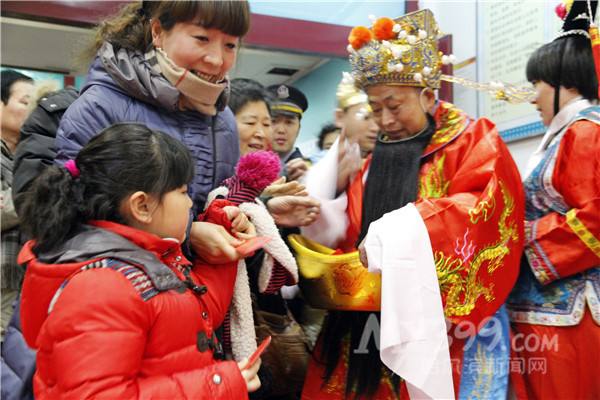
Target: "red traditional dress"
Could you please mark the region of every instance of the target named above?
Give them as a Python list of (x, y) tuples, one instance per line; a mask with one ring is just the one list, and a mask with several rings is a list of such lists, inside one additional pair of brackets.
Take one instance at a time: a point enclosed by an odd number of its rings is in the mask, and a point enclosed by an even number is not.
[(530, 165), (531, 172), (525, 180), (526, 204), (525, 258), (518, 282), (507, 303), (515, 334), (513, 344), (521, 368), (512, 372), (516, 382), (524, 385), (517, 385), (519, 398), (555, 399), (568, 398), (600, 398), (600, 288), (600, 174), (600, 107), (594, 107), (586, 100), (580, 99), (567, 105), (554, 118), (537, 152), (533, 155)]
[[(418, 198), (415, 205), (426, 227), (431, 244), (445, 315), (453, 324), (449, 331), (453, 378), (456, 395), (467, 396), (493, 380), (494, 370), (478, 371), (480, 383), (461, 388), (460, 382), (463, 371), (463, 340), (475, 335), (488, 318), (493, 316), (504, 303), (517, 278), (523, 243), (523, 191), (518, 170), (507, 148), (491, 122), (485, 119), (474, 121), (450, 103), (439, 102), (434, 115), (437, 130), (423, 153), (419, 179)], [(303, 399), (339, 399), (344, 397), (347, 362), (343, 356), (329, 382), (323, 382), (324, 369), (319, 360), (319, 346), (309, 368), (303, 392)], [(368, 161), (347, 190), (347, 225), (346, 237), (336, 245), (345, 251), (352, 251), (360, 231), (363, 193), (370, 165)], [(388, 379), (384, 376), (375, 398), (380, 399), (396, 398)], [(461, 327), (467, 327), (467, 335), (455, 335), (457, 324), (462, 323)]]

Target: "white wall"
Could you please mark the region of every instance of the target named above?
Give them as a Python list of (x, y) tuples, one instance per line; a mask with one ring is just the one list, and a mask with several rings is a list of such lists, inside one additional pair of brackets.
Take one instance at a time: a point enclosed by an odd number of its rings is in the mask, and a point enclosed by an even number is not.
[(538, 146), (540, 143), (542, 138), (543, 137), (539, 136), (509, 143), (508, 146), (512, 156), (516, 163), (522, 176), (524, 174), (528, 159)]
[(368, 25), (370, 22), (367, 16), (371, 14), (378, 16), (387, 16), (392, 18), (404, 14), (404, 1), (400, 0), (386, 1), (360, 0), (280, 0), (276, 1), (270, 0), (250, 0), (251, 11), (254, 13), (274, 16), (295, 19), (349, 26), (362, 25)]
[[(433, 12), (440, 29), (443, 33), (452, 34), (453, 42), (453, 53), (457, 59), (456, 65), (477, 56), (477, 2), (473, 0), (456, 1), (422, 0), (419, 3), (421, 9), (428, 8)], [(478, 102), (478, 94), (477, 92), (455, 84), (454, 87), (454, 103), (470, 115), (474, 117), (479, 117)], [(476, 63), (474, 63), (461, 68), (454, 68), (454, 75), (476, 81), (478, 81)]]
[[(458, 66), (465, 61), (477, 56), (477, 52), (479, 28), (477, 15), (478, 9), (477, 0), (448, 1), (430, 0), (420, 0), (420, 7), (432, 9), (441, 31), (453, 35), (453, 52), (457, 59)], [(454, 103), (473, 117), (484, 117), (480, 105), (480, 96), (488, 95), (454, 84)], [(541, 136), (526, 139), (508, 143), (509, 149), (522, 174), (530, 154), (534, 151), (541, 140)], [(482, 61), (476, 58), (476, 62), (454, 70), (455, 75), (475, 81), (482, 81), (478, 75), (478, 67), (477, 63)], [(550, 6), (541, 3), (540, 6)]]

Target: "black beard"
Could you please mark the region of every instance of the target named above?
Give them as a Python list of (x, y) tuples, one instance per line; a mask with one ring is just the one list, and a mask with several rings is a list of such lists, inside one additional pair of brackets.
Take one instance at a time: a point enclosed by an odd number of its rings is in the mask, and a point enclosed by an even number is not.
[(367, 234), (370, 223), (377, 220), (387, 213), (400, 208), (417, 199), (418, 183), (419, 172), (422, 162), (423, 151), (430, 142), (431, 138), (435, 132), (435, 120), (428, 114), (428, 125), (418, 134), (406, 139), (394, 141), (383, 141), (379, 138), (376, 144), (369, 169), (363, 200), (361, 226), (361, 232), (357, 243), (357, 247)]

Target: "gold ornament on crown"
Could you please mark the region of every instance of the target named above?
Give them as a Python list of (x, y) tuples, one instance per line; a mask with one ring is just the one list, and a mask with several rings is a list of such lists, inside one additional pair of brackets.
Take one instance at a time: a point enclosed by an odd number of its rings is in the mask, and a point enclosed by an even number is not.
[(463, 86), (480, 91), (485, 92), (493, 96), (496, 100), (500, 100), (515, 104), (522, 103), (528, 103), (534, 100), (536, 93), (534, 87), (523, 86), (519, 86), (502, 82), (496, 81), (488, 83), (481, 83), (454, 76), (446, 75), (442, 75), (441, 79), (448, 82), (461, 84)]
[(352, 75), (357, 86), (362, 88), (375, 84), (384, 83), (398, 85), (428, 87), (438, 89), (440, 85), (441, 69), (442, 65), (451, 61), (449, 56), (444, 57), (437, 47), (437, 41), (440, 34), (438, 26), (431, 11), (424, 9), (400, 17), (395, 20), (385, 17), (376, 19), (370, 29), (362, 26), (356, 27), (350, 32), (349, 39), (350, 62), (352, 69)]
[(535, 93), (532, 87), (520, 87), (500, 82), (480, 83), (453, 76), (442, 74), (442, 66), (455, 63), (456, 59), (453, 54), (446, 55), (438, 50), (437, 42), (442, 35), (432, 12), (426, 8), (394, 19), (385, 17), (377, 18), (373, 16), (368, 17), (373, 21), (371, 28), (360, 26), (353, 28), (348, 37), (349, 44), (347, 48), (350, 54), (349, 59), (352, 71), (351, 75), (355, 85), (361, 89), (377, 84), (387, 84), (403, 86), (424, 87), (439, 89), (442, 81), (461, 84), (467, 87), (492, 94), (496, 99), (515, 103), (528, 102), (532, 100)]
[(350, 74), (347, 72), (343, 72), (343, 77), (340, 83), (338, 84), (336, 94), (338, 108), (345, 110), (355, 105), (360, 104), (368, 104), (368, 98), (366, 94), (355, 86), (354, 81)]

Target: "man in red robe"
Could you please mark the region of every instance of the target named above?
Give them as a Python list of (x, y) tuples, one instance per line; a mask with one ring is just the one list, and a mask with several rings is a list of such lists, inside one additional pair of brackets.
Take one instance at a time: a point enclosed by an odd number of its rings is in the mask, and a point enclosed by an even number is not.
[[(382, 133), (371, 156), (358, 172), (346, 168), (343, 138), (329, 151), (335, 152), (311, 169), (307, 183), (309, 191), (323, 200), (320, 220), (302, 232), (308, 237), (345, 253), (359, 248), (362, 264), (382, 274), (381, 306), (360, 308), (381, 310), (381, 314), (359, 311), (346, 304), (339, 304), (328, 314), (307, 375), (302, 398), (307, 399), (376, 398), (389, 399), (408, 396), (428, 398), (478, 395), (488, 398), (497, 396), (507, 389), (508, 373), (493, 369), (508, 362), (508, 325), (504, 303), (517, 278), (523, 245), (524, 196), (517, 168), (493, 123), (486, 119), (473, 120), (454, 105), (436, 99), (435, 91), (440, 85), (442, 64), (451, 59), (437, 50), (438, 26), (430, 10), (422, 10), (396, 19), (379, 18), (370, 29), (358, 26), (350, 33), (350, 60), (354, 84), (366, 92), (375, 119)], [(366, 335), (374, 319), (381, 322), (381, 332), (375, 331), (375, 341)], [(498, 341), (491, 344), (477, 339), (489, 335), (490, 327)], [(503, 360), (492, 359), (502, 354)]]

